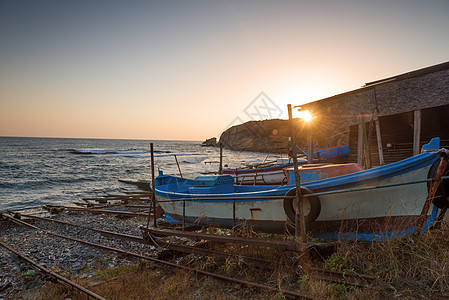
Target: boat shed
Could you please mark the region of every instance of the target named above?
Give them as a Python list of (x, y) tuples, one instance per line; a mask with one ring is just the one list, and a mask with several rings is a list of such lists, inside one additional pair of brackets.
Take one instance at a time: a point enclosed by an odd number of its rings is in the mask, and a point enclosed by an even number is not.
[(349, 143), (349, 161), (362, 163), (367, 167), (391, 163), (419, 153), (422, 145), (427, 143), (434, 137), (441, 137), (441, 147), (449, 148), (449, 62), (439, 64), (395, 76), (367, 83), (359, 89), (351, 91), (302, 105), (302, 110), (308, 110), (318, 117), (313, 122), (313, 141), (314, 147), (325, 148)]

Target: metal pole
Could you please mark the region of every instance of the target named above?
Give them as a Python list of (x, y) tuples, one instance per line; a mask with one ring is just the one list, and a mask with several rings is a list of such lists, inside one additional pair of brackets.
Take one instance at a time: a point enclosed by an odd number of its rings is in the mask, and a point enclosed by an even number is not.
[(184, 231), (185, 227), (185, 219), (186, 215), (185, 210), (185, 199), (183, 202), (183, 210), (182, 225), (182, 231)]
[(223, 145), (220, 141), (219, 145), (220, 147), (220, 156), (219, 171), (219, 175), (222, 175), (223, 173)]
[(177, 159), (177, 157), (178, 156), (174, 155), (176, 162), (179, 172), (181, 178), (183, 178), (179, 163)]
[(235, 213), (236, 205), (236, 201), (237, 200), (233, 199), (233, 227), (235, 231), (236, 221), (236, 211)]
[(155, 175), (154, 156), (153, 143), (150, 143), (151, 161), (152, 182), (152, 190), (153, 196), (152, 194), (153, 202), (153, 213), (154, 227), (157, 227), (157, 222), (156, 203), (155, 182)]
[(296, 192), (296, 200), (295, 228), (295, 236), (298, 241), (298, 217), (299, 219), (299, 229), (301, 232), (301, 242), (307, 242), (305, 225), (302, 207), (301, 203), (300, 182), (300, 176), (298, 168), (297, 156), (296, 145), (296, 141), (295, 137), (296, 133), (294, 126), (292, 114), (292, 109), (291, 104), (288, 104), (288, 113), (291, 129), (291, 133), (293, 160), (295, 178)]
[(310, 124), (306, 124), (308, 133), (308, 164), (312, 164), (313, 162), (313, 142), (312, 131), (310, 127)]

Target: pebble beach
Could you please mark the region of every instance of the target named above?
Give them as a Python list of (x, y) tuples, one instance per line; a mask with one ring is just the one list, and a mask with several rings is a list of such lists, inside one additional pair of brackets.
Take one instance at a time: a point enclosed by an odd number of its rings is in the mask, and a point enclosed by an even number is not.
[[(97, 248), (47, 234), (39, 230), (35, 230), (11, 224), (7, 221), (1, 221), (1, 233), (0, 240), (4, 243), (45, 267), (63, 276), (82, 279), (95, 277), (95, 270), (112, 269), (132, 263), (132, 259), (123, 258), (109, 251), (103, 251)], [(13, 253), (0, 246), (0, 299), (34, 299), (39, 293), (44, 281), (40, 280), (33, 280), (33, 277), (38, 276), (30, 265), (22, 261)], [(100, 229), (123, 233), (130, 235), (142, 236), (138, 226), (146, 224), (146, 218), (129, 218), (123, 220), (111, 215), (94, 215), (84, 212), (63, 212), (52, 217), (54, 219)], [(119, 240), (103, 236), (99, 233), (77, 227), (44, 221), (39, 221), (34, 225), (43, 229), (94, 243), (152, 256), (156, 253), (155, 247), (134, 242)]]

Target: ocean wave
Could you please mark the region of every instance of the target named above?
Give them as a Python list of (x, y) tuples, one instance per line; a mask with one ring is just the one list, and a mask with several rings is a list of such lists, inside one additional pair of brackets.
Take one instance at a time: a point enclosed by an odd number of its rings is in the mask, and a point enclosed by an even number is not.
[(148, 158), (151, 156), (148, 154), (123, 154), (125, 155), (120, 155), (120, 156), (128, 158)]
[(147, 151), (140, 151), (117, 149), (72, 149), (69, 151), (73, 154), (86, 155), (112, 155), (116, 154), (121, 155), (140, 155), (148, 153)]
[(196, 164), (201, 162), (207, 159), (209, 157), (203, 156), (194, 156), (190, 157), (184, 157), (182, 160), (183, 163), (194, 164)]
[(172, 153), (170, 154), (158, 154), (154, 156), (157, 157), (171, 157), (178, 156), (176, 157), (191, 156), (198, 156), (203, 154), (197, 153)]
[(25, 192), (27, 191), (31, 191), (34, 189), (40, 189), (49, 187), (53, 187), (63, 185), (70, 185), (77, 184), (83, 182), (94, 182), (98, 180), (97, 178), (90, 176), (91, 177), (85, 176), (86, 177), (73, 178), (67, 177), (69, 178), (52, 178), (36, 179), (32, 179), (16, 181), (12, 181), (12, 180), (0, 182), (0, 189), (9, 189), (20, 190)]
[[(54, 139), (14, 138), (11, 143), (2, 143), (2, 156), (0, 163), (0, 210), (9, 209), (27, 208), (45, 204), (66, 204), (72, 201), (78, 201), (83, 197), (91, 197), (100, 196), (110, 193), (122, 193), (126, 191), (134, 191), (137, 187), (124, 185), (118, 182), (117, 178), (150, 178), (150, 147), (147, 141), (122, 140), (84, 139)], [(202, 173), (212, 172), (218, 170), (218, 164), (205, 165), (204, 161), (213, 160), (218, 161), (218, 151), (213, 151), (189, 142), (169, 141), (156, 142), (154, 150), (156, 173), (158, 169), (162, 169), (165, 173), (180, 176), (174, 156), (176, 154), (183, 176), (189, 178), (194, 178)], [(225, 163), (245, 161), (258, 157), (251, 154), (237, 152), (230, 154), (226, 152), (228, 157)]]
[(1, 162), (0, 160), (0, 169), (9, 170), (18, 170), (24, 167), (22, 166), (24, 165), (18, 164), (10, 164), (6, 162)]

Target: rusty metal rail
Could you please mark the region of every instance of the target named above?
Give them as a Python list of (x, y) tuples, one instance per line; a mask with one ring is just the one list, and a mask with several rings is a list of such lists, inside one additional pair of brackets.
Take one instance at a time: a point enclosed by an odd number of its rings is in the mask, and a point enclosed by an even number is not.
[(137, 253), (127, 251), (117, 248), (109, 247), (75, 238), (66, 236), (47, 230), (40, 228), (9, 216), (5, 215), (6, 218), (15, 223), (32, 229), (39, 230), (51, 235), (85, 244), (94, 247), (126, 255), (131, 256), (152, 262), (158, 265), (164, 265), (184, 270), (226, 281), (237, 283), (249, 287), (267, 291), (274, 293), (282, 293), (285, 297), (297, 299), (319, 299), (316, 297), (306, 295), (291, 291), (284, 290), (277, 288), (234, 278), (218, 274), (200, 270), (162, 260)]
[[(154, 245), (175, 252), (186, 253), (203, 256), (212, 256), (224, 259), (232, 258), (262, 268), (273, 270), (279, 262), (224, 252), (215, 250), (199, 248), (198, 247), (163, 243), (152, 240)], [(357, 273), (352, 271), (345, 272), (345, 273), (323, 269), (321, 268), (313, 267), (309, 269), (311, 276), (328, 281), (347, 284), (359, 287), (367, 287), (372, 285), (377, 279), (376, 277)], [(62, 224), (85, 229), (97, 232), (105, 236), (144, 244), (148, 244), (147, 240), (141, 237), (103, 230), (59, 220), (31, 215), (21, 214), (21, 216), (33, 219)]]
[(128, 208), (137, 208), (146, 209), (150, 209), (153, 207), (150, 205), (142, 205), (128, 204), (123, 205)]
[(44, 217), (40, 217), (31, 215), (21, 214), (21, 216), (32, 219), (39, 220), (47, 221), (80, 228), (97, 232), (104, 236), (106, 236), (139, 243), (146, 243), (142, 237), (124, 234), (121, 233), (104, 230), (94, 228), (86, 226), (58, 220), (53, 219)]
[(359, 287), (368, 287), (373, 285), (378, 279), (374, 276), (359, 274), (353, 271), (347, 271), (343, 273), (341, 272), (333, 271), (315, 267), (310, 269), (310, 273), (312, 277), (314, 277), (328, 281), (346, 284)]
[(22, 260), (32, 265), (36, 269), (44, 273), (57, 281), (59, 281), (69, 285), (70, 286), (75, 288), (89, 296), (95, 299), (102, 300), (107, 300), (99, 295), (94, 293), (80, 285), (79, 285), (72, 281), (58, 274), (53, 272), (27, 257), (20, 252), (12, 248), (6, 244), (0, 241), (0, 245), (5, 248), (12, 252), (16, 255)]
[[(243, 261), (245, 263), (254, 265), (261, 268), (272, 270), (279, 266), (279, 262), (235, 254), (219, 251), (188, 246), (171, 244), (165, 245), (161, 243), (156, 244), (166, 248), (171, 251), (193, 254), (203, 256), (212, 256), (224, 259), (232, 258), (239, 261)], [(313, 277), (331, 282), (342, 283), (358, 287), (370, 287), (377, 279), (376, 277), (357, 273), (353, 271), (342, 272), (332, 271), (316, 267), (311, 267), (306, 271)]]

